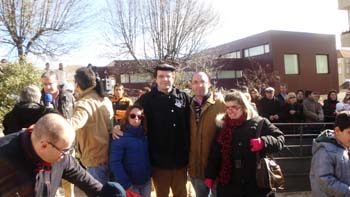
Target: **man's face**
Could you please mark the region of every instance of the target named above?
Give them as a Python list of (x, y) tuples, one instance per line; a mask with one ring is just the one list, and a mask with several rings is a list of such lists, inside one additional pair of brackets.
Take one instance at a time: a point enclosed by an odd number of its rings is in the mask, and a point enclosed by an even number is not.
[(285, 94), (287, 93), (287, 87), (285, 86), (280, 86), (280, 93)]
[(272, 91), (269, 92), (265, 92), (266, 98), (270, 100), (273, 99), (274, 95), (274, 92), (270, 92)]
[(335, 136), (345, 147), (349, 148), (350, 146), (350, 128), (344, 129), (342, 132), (339, 127), (337, 127), (333, 130), (335, 131)]
[(165, 92), (169, 92), (169, 91), (172, 87), (174, 83), (175, 77), (175, 72), (169, 71), (158, 70), (157, 72), (156, 81), (158, 87), (160, 91)]
[(115, 87), (114, 92), (115, 97), (120, 98), (122, 97), (124, 93), (124, 89), (121, 87)]
[(209, 93), (210, 84), (209, 79), (207, 75), (203, 73), (197, 73), (193, 75), (192, 80), (192, 91), (194, 92), (195, 96), (203, 97), (205, 95)]
[(47, 78), (41, 78), (41, 82), (44, 89), (44, 92), (49, 94), (53, 94), (57, 93), (58, 89), (58, 87), (57, 80), (55, 76), (51, 76)]

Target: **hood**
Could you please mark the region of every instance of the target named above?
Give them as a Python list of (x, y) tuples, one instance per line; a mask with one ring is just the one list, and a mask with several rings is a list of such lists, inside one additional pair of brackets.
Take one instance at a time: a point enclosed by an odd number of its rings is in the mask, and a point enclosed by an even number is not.
[(319, 149), (323, 147), (326, 148), (327, 151), (334, 151), (339, 147), (344, 149), (344, 147), (340, 144), (339, 143), (334, 136), (334, 131), (332, 130), (324, 130), (319, 136), (313, 140), (312, 153), (313, 154), (315, 154)]

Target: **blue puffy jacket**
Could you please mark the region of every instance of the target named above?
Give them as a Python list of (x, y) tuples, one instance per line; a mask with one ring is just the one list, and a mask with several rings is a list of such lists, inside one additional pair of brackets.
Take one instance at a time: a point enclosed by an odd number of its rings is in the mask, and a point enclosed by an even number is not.
[(112, 172), (116, 181), (122, 185), (126, 189), (133, 185), (140, 185), (144, 184), (150, 180), (151, 174), (150, 162), (149, 158), (148, 147), (148, 142), (146, 137), (142, 126), (137, 128), (127, 125), (126, 130), (121, 138), (116, 140), (112, 140), (110, 146), (110, 154), (109, 165)]

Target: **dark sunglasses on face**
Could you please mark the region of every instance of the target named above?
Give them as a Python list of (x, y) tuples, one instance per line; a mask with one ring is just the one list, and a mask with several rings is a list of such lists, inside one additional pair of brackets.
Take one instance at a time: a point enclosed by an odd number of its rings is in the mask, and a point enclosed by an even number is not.
[(141, 120), (145, 117), (142, 115), (131, 114), (129, 116), (131, 119), (135, 119), (136, 117)]

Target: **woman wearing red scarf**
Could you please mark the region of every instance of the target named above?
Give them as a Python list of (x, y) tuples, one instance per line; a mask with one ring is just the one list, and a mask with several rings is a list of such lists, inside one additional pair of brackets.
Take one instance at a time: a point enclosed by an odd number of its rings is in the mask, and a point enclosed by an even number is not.
[[(239, 91), (234, 91), (229, 93), (225, 97), (225, 101), (226, 109), (225, 114), (218, 115), (216, 119), (217, 127), (217, 135), (212, 144), (208, 160), (206, 175), (206, 185), (211, 189), (217, 189), (217, 197), (254, 197), (265, 196), (270, 192), (268, 189), (258, 188), (256, 184), (256, 152), (260, 151), (262, 157), (267, 153), (279, 152), (284, 147), (284, 137), (281, 131), (266, 119), (261, 118), (244, 95)], [(257, 138), (256, 134), (259, 121), (264, 121), (261, 131), (261, 137)]]

